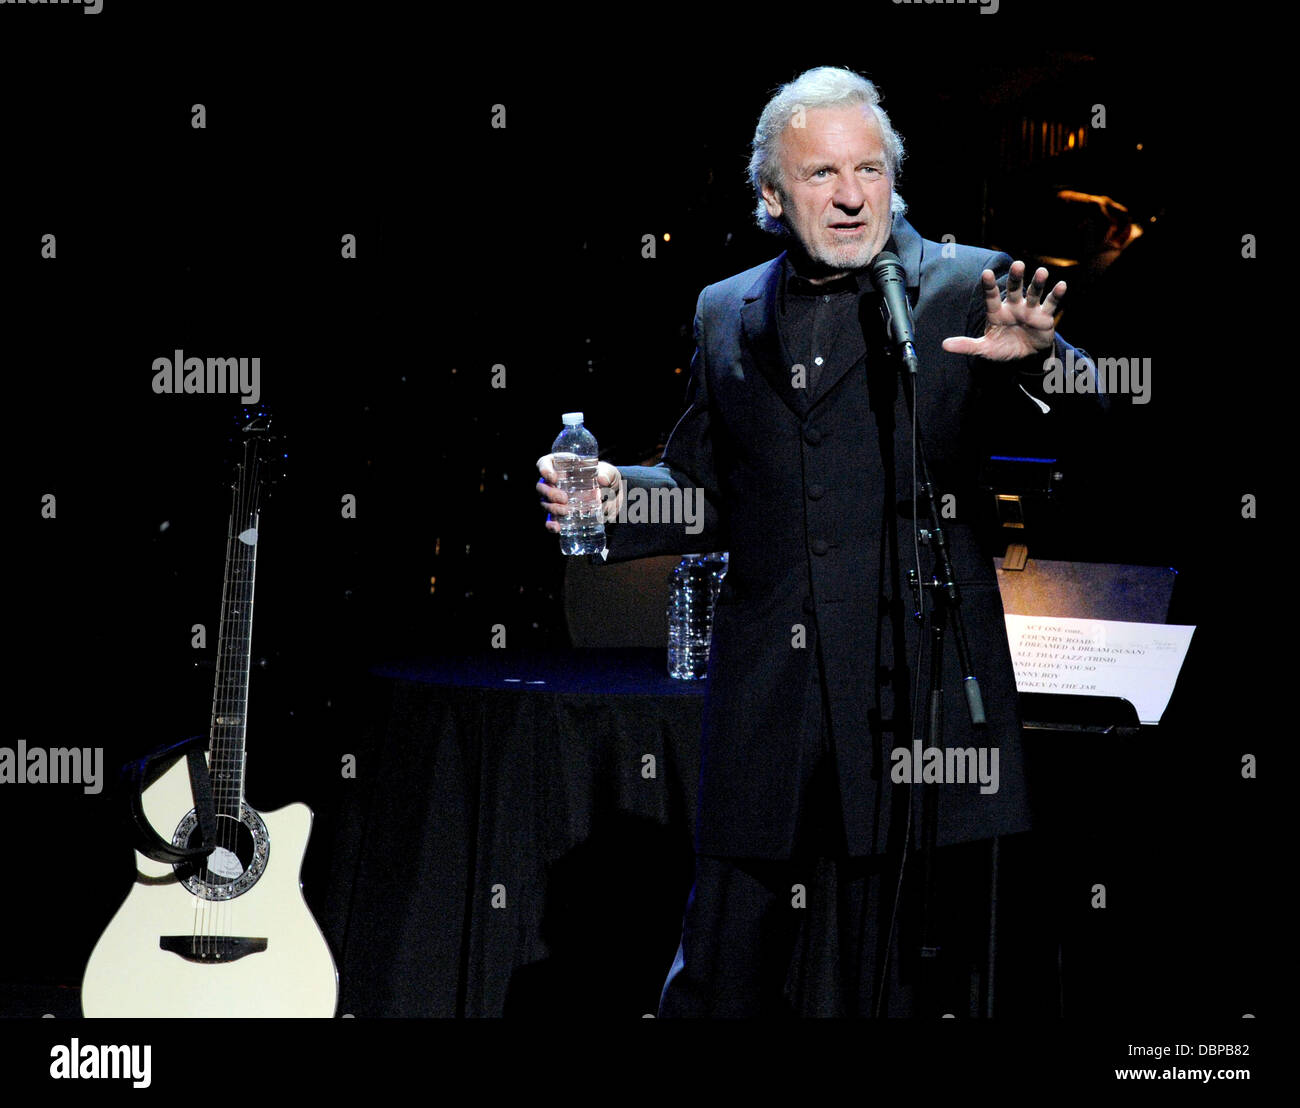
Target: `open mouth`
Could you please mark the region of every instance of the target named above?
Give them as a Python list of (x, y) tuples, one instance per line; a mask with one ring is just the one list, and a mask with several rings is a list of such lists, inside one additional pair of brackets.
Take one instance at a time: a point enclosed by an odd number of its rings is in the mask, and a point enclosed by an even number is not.
[(833, 231), (840, 233), (854, 233), (865, 229), (865, 223), (858, 221), (853, 222), (844, 222), (831, 224), (830, 226)]

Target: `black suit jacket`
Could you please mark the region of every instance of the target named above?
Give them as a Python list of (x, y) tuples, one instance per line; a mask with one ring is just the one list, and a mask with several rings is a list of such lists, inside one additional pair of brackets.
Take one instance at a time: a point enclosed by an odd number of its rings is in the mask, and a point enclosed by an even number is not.
[[(893, 355), (885, 348), (874, 292), (862, 300), (867, 333), (882, 334), (879, 347), (853, 327), (840, 339), (856, 349), (811, 392), (795, 387), (776, 325), (780, 258), (703, 289), (698, 301), (688, 409), (673, 431), (660, 466), (620, 468), (628, 487), (701, 487), (705, 498), (705, 532), (691, 536), (680, 523), (615, 523), (607, 529), (610, 559), (728, 549), (731, 558), (715, 614), (703, 743), (696, 846), (702, 853), (759, 858), (789, 857), (811, 768), (809, 731), (822, 727), (824, 703), (836, 758), (845, 834), (851, 855), (883, 853), (891, 814), (910, 792), (891, 783), (891, 749), (914, 738), (898, 726), (904, 672), (896, 657), (901, 646), (913, 676), (928, 681), (902, 575), (912, 563), (910, 425)], [(985, 313), (978, 275), (989, 267), (1003, 279), (1012, 259), (996, 252), (923, 240), (901, 216), (895, 216), (893, 238), (906, 272), (917, 328), (921, 372), (918, 409), (932, 475), (957, 517), (945, 521), (989, 724), (974, 730), (969, 722), (953, 649), (946, 652), (945, 746), (998, 748), (998, 791), (982, 794), (978, 782), (939, 787), (939, 845), (1024, 829), (1028, 824), (1015, 689), (994, 566), (978, 547), (971, 523), (977, 512), (976, 467), (985, 431), (998, 422), (1050, 420), (1071, 397), (1042, 395), (1042, 361), (996, 364), (944, 352), (940, 342), (950, 335), (981, 335)], [(931, 572), (928, 551), (921, 550), (923, 573)]]

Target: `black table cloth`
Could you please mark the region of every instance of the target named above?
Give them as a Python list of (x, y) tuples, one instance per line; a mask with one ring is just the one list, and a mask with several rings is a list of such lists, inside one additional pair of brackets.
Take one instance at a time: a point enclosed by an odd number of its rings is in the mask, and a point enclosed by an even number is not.
[(652, 1013), (675, 950), (690, 879), (703, 683), (668, 678), (665, 650), (568, 651), (530, 657), (502, 652), (471, 658), (439, 658), (374, 668), (368, 701), (369, 732), (358, 748), (355, 781), (345, 782), (333, 832), (328, 895), (317, 912), (340, 964), (341, 1012), (362, 1016), (493, 1016), (570, 1011), (630, 1015)]

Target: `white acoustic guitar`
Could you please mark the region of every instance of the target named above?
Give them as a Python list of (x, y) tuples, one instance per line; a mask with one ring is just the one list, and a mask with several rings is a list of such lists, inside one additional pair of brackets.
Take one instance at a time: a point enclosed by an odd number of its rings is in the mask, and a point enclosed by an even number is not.
[[(86, 1017), (332, 1017), (338, 1002), (337, 972), (330, 951), (303, 898), (299, 877), (313, 818), (308, 806), (296, 803), (264, 816), (244, 803), (245, 738), (261, 475), (266, 423), (255, 419), (244, 430), (244, 459), (238, 470), (228, 534), (213, 710), (206, 759), (212, 804), (197, 803), (190, 762), (183, 756), (139, 794), (141, 817), (178, 855), (188, 848), (195, 856), (179, 862), (159, 861), (136, 850), (137, 870), (134, 887), (91, 953), (82, 988), (82, 1008)], [(193, 769), (201, 771), (201, 756), (193, 757)]]

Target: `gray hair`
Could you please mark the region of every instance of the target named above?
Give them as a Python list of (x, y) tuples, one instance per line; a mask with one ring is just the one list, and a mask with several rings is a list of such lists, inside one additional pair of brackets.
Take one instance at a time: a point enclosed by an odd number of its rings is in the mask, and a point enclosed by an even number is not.
[[(832, 67), (818, 67), (804, 73), (778, 90), (763, 109), (754, 136), (748, 169), (751, 182), (757, 196), (756, 218), (763, 230), (780, 233), (785, 230), (784, 222), (769, 215), (762, 194), (762, 186), (767, 185), (781, 191), (783, 180), (778, 147), (785, 129), (798, 112), (810, 109), (863, 103), (871, 108), (880, 126), (887, 168), (892, 182), (897, 180), (904, 155), (902, 140), (890, 123), (887, 113), (879, 106), (880, 96), (873, 82), (847, 69)], [(896, 190), (891, 187), (891, 212), (900, 213), (906, 211), (906, 203)]]

